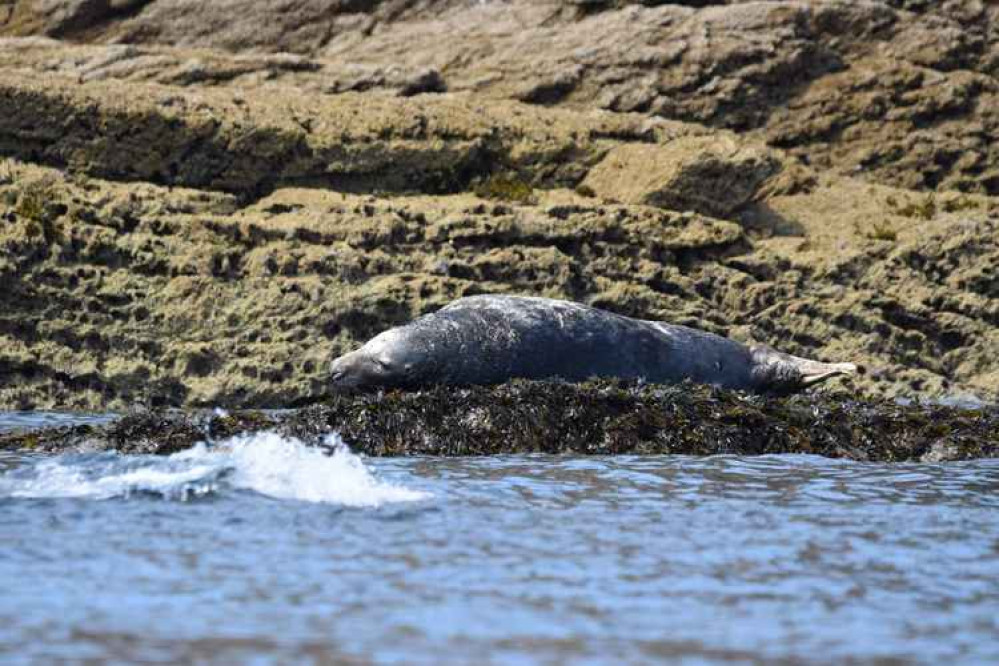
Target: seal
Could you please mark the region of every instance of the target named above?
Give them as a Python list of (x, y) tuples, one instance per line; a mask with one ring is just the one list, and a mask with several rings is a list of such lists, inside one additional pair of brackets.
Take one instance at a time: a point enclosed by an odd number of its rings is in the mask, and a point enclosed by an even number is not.
[(594, 378), (616, 378), (670, 384), (687, 380), (756, 392), (789, 393), (813, 386), (834, 376), (855, 373), (858, 367), (851, 363), (824, 363), (783, 353), (763, 345), (747, 346), (724, 337), (683, 326), (635, 319), (576, 303), (545, 298), (502, 295), (486, 295), (460, 298), (438, 311), (377, 335), (360, 348), (332, 361), (331, 380), (334, 390), (395, 388), (412, 389), (435, 385), (497, 384), (514, 378), (553, 379), (576, 382)]

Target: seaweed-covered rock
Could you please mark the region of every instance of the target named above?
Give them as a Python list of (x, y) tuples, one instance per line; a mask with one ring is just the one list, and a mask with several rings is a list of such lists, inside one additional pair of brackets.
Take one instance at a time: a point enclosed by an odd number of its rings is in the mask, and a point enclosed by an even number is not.
[(0, 436), (0, 449), (26, 448), (34, 451), (113, 450), (128, 453), (172, 454), (202, 441), (220, 442), (242, 432), (273, 430), (320, 446), (326, 433), (336, 431), (355, 451), (371, 456), (459, 456), (521, 453), (739, 455), (802, 453), (869, 461), (939, 461), (999, 456), (999, 411), (994, 407), (972, 409), (857, 399), (848, 395), (810, 394), (786, 398), (762, 397), (701, 386), (662, 386), (600, 381), (583, 384), (516, 381), (494, 387), (436, 388), (424, 391), (334, 396), (323, 404), (281, 413), (140, 412), (129, 414), (106, 426), (79, 426)]

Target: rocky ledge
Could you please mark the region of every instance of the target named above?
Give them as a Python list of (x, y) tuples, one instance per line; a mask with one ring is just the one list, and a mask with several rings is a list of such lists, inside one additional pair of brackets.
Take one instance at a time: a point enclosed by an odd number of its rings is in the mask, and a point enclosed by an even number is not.
[(327, 433), (338, 432), (353, 451), (372, 456), (465, 456), (518, 453), (740, 455), (803, 453), (865, 461), (900, 462), (904, 461), (937, 462), (999, 456), (999, 408), (966, 408), (860, 399), (844, 394), (818, 394), (781, 398), (769, 398), (693, 385), (665, 386), (599, 382), (580, 384), (517, 381), (496, 387), (440, 388), (425, 391), (334, 396), (321, 404), (279, 412), (245, 411), (141, 411), (130, 413), (105, 426), (84, 425), (0, 435), (0, 449), (56, 453), (114, 450), (125, 453), (172, 454), (202, 442), (220, 446), (236, 435), (267, 430), (295, 437), (311, 445), (324, 446)]
[(685, 324), (812, 358), (857, 362), (869, 371), (842, 388), (874, 397), (999, 397), (999, 6), (974, 0), (789, 1), (379, 0), (348, 2), (15, 0), (0, 6), (0, 408), (279, 407), (323, 399), (328, 361), (383, 329), (437, 309), (455, 297), (490, 291), (570, 298), (632, 316)]

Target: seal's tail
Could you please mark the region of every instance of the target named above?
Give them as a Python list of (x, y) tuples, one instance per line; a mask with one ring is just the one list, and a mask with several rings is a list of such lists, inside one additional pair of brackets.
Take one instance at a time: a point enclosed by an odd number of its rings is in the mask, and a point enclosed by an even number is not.
[(853, 363), (824, 363), (807, 359), (794, 357), (799, 363), (799, 369), (802, 373), (801, 382), (803, 389), (818, 384), (832, 377), (840, 375), (853, 375), (859, 372), (858, 366)]
[(754, 365), (753, 374), (759, 388), (763, 390), (782, 392), (791, 392), (817, 385), (833, 377), (841, 375), (853, 375), (864, 371), (854, 363), (827, 363), (783, 353), (766, 346), (760, 345), (752, 348)]

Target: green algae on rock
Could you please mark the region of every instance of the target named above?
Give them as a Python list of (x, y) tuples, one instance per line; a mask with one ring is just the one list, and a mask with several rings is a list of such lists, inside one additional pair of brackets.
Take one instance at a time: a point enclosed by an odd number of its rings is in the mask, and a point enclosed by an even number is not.
[(26, 448), (38, 452), (113, 450), (125, 453), (172, 454), (204, 441), (219, 442), (242, 433), (270, 430), (320, 446), (326, 433), (337, 431), (355, 452), (373, 456), (465, 456), (526, 453), (611, 455), (615, 454), (748, 455), (799, 453), (866, 461), (896, 462), (911, 461), (934, 462), (999, 456), (999, 409), (992, 406), (975, 409), (860, 399), (842, 394), (814, 393), (784, 398), (756, 396), (699, 385), (668, 386), (605, 381), (583, 383), (513, 381), (496, 387), (439, 387), (423, 391), (333, 395), (323, 403), (284, 412), (147, 411), (131, 413), (108, 425), (53, 428), (25, 433), (0, 435), (0, 450)]
[[(533, 205), (485, 200), (469, 192), (450, 195), (373, 196), (306, 188), (283, 188), (247, 206), (230, 193), (101, 180), (8, 159), (0, 174), (0, 337), (0, 408), (13, 409), (127, 410), (133, 404), (180, 407), (281, 407), (323, 397), (329, 359), (358, 346), (379, 332), (439, 308), (458, 297), (484, 293), (508, 293), (570, 299), (630, 316), (692, 326), (745, 341), (763, 342), (801, 356), (848, 359), (873, 370), (852, 385), (872, 395), (943, 395), (962, 392), (992, 398), (998, 374), (994, 268), (999, 261), (999, 237), (983, 196), (977, 209), (941, 210), (932, 221), (888, 216), (886, 199), (905, 195), (849, 181), (821, 181), (808, 192), (769, 197), (758, 225), (643, 205), (612, 204), (565, 189), (535, 190)], [(768, 215), (795, 220), (798, 229), (768, 237), (759, 233)], [(898, 237), (890, 244), (857, 234), (887, 218)]]
[(123, 410), (134, 404), (183, 407), (282, 407), (323, 397), (328, 360), (378, 333), (469, 294), (510, 293), (570, 299), (628, 315), (685, 324), (808, 357), (849, 359), (872, 369), (851, 386), (873, 396), (999, 396), (999, 325), (996, 268), (999, 263), (999, 112), (997, 4), (972, 1), (655, 2), (640, 0), (298, 2), (162, 0), (107, 2), (48, 0), (0, 4), (0, 157), (0, 219), (0, 408)]

